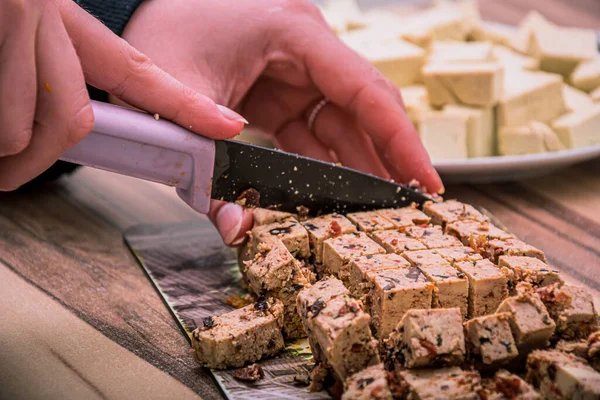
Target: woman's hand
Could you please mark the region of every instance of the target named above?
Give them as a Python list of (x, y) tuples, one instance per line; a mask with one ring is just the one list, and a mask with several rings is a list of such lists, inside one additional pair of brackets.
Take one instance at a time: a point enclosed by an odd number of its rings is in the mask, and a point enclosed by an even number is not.
[(106, 91), (139, 108), (162, 116), (210, 137), (218, 139), (234, 136), (244, 127), (244, 120), (234, 112), (224, 107), (216, 105), (214, 101), (185, 86), (152, 63), (148, 57), (137, 51), (70, 0), (1, 0), (0, 8), (0, 190), (13, 190), (42, 172), (55, 162), (63, 152), (77, 143), (92, 130), (94, 118), (85, 82)]
[[(141, 4), (126, 28), (124, 38), (154, 59), (159, 66), (189, 86), (208, 95), (216, 101), (236, 109), (254, 125), (273, 137), (281, 149), (328, 161), (338, 161), (347, 166), (403, 182), (416, 179), (432, 193), (444, 191), (441, 180), (435, 171), (415, 129), (407, 118), (399, 91), (369, 63), (345, 46), (330, 30), (317, 8), (306, 0), (221, 0), (217, 2), (194, 0), (154, 0)], [(215, 203), (210, 214), (227, 244), (239, 241), (252, 222), (248, 215), (241, 219), (242, 210), (234, 204)], [(331, 100), (320, 112), (311, 131), (307, 127), (307, 115), (324, 96)]]

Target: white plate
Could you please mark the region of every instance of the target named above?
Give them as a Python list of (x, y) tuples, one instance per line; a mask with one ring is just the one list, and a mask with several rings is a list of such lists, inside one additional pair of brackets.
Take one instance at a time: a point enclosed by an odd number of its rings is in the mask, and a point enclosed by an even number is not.
[(450, 183), (483, 183), (488, 182), (511, 181), (544, 175), (580, 162), (600, 157), (600, 144), (595, 146), (554, 152), (513, 156), (499, 156), (468, 159), (446, 160), (440, 160), (433, 163), (445, 182)]

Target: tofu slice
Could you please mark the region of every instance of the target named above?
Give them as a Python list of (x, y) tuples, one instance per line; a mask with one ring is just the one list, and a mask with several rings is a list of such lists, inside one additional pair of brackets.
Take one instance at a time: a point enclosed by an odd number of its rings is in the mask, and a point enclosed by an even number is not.
[(253, 217), (254, 225), (263, 225), (282, 221), (289, 218), (294, 216), (291, 213), (272, 210), (261, 208), (255, 208), (253, 211)]
[(465, 220), (473, 220), (481, 222), (486, 222), (490, 220), (471, 205), (451, 199), (443, 202), (428, 202), (424, 203), (423, 208), (424, 213), (431, 217), (431, 222), (436, 225), (440, 225), (444, 228), (448, 224), (456, 221)]
[(349, 277), (349, 264), (352, 259), (361, 256), (380, 254), (385, 254), (385, 250), (371, 239), (363, 232), (356, 232), (329, 239), (324, 242), (323, 251), (323, 264), (325, 272), (334, 276), (341, 280), (347, 284)]
[(427, 94), (427, 90), (424, 85), (410, 85), (401, 87), (400, 89), (408, 117), (414, 126), (418, 128), (422, 113), (434, 110), (433, 109), (429, 102), (429, 99)]
[(216, 317), (208, 317), (203, 320), (203, 326), (195, 329), (191, 336), (195, 360), (203, 366), (216, 369), (244, 366), (247, 362), (254, 362), (264, 357), (278, 354), (284, 347), (284, 341), (281, 330), (283, 323), (283, 304), (278, 300), (271, 298), (247, 306)]
[(367, 59), (387, 78), (398, 87), (410, 85), (420, 82), (421, 70), (424, 63), (425, 55), (424, 50), (417, 46), (400, 39), (385, 39), (373, 40), (370, 32), (356, 31), (348, 34), (342, 35), (340, 37), (344, 43)]
[(533, 121), (528, 124), (521, 126), (504, 126), (499, 129), (498, 138), (498, 149), (500, 155), (515, 155), (540, 153), (564, 150), (567, 148), (559, 138), (557, 134), (546, 124), (538, 121)]
[(576, 112), (582, 112), (594, 108), (594, 100), (588, 94), (581, 90), (575, 88), (569, 85), (565, 84), (563, 87), (563, 94), (565, 101), (567, 112), (571, 113)]
[(260, 243), (271, 243), (277, 240), (281, 240), (287, 248), (295, 257), (302, 258), (306, 258), (310, 256), (310, 249), (307, 230), (294, 218), (289, 218), (284, 220), (263, 225), (256, 226), (251, 230), (252, 246), (256, 251)]
[(441, 248), (463, 246), (459, 240), (452, 236), (444, 234), (440, 226), (414, 226), (405, 228), (405, 231), (408, 236), (416, 239), (423, 243), (428, 249), (432, 249)]
[[(373, 284), (369, 281), (368, 274), (372, 272), (393, 269), (400, 269), (409, 268), (410, 264), (407, 260), (400, 256), (395, 254), (378, 254), (358, 257), (352, 260), (349, 267), (350, 273), (348, 287), (354, 296), (362, 299), (370, 290)], [(369, 303), (365, 302), (366, 310), (369, 311)]]
[[(539, 70), (539, 60), (519, 53), (504, 45), (498, 44), (493, 46), (492, 57), (496, 62), (502, 65), (505, 69), (507, 71), (511, 71), (513, 69), (521, 69), (533, 71)], [(511, 73), (507, 72), (507, 75)]]
[(523, 256), (536, 258), (545, 263), (546, 263), (546, 259), (544, 253), (540, 250), (515, 238), (511, 239), (501, 240), (496, 239), (488, 240), (483, 235), (479, 237), (473, 237), (470, 244), (471, 247), (485, 258), (490, 259), (493, 263), (498, 263), (499, 257), (504, 255), (513, 256)]
[(497, 126), (520, 126), (525, 125), (532, 121), (549, 122), (563, 114), (566, 110), (563, 94), (563, 80), (560, 75), (541, 72), (533, 72), (522, 70), (513, 70), (506, 77), (504, 81), (504, 95), (498, 104), (496, 112)]
[(478, 393), (482, 390), (481, 381), (481, 377), (477, 371), (464, 371), (457, 367), (449, 368), (407, 370), (399, 372), (401, 379), (408, 387), (409, 392), (417, 399), (437, 399), (460, 400), (477, 400), (481, 398)]
[(455, 308), (429, 310), (413, 309), (407, 312), (391, 334), (388, 343), (390, 358), (396, 362), (408, 368), (435, 367), (459, 365), (463, 360), (465, 352), (465, 341), (460, 310)]
[(471, 319), (464, 324), (466, 345), (467, 351), (477, 356), (485, 365), (497, 365), (505, 363), (518, 356), (518, 350), (512, 334), (509, 322), (510, 313), (498, 313)]
[(578, 357), (555, 350), (538, 350), (531, 353), (527, 359), (527, 371), (526, 380), (533, 383), (539, 390), (543, 399), (595, 399), (600, 398), (600, 373), (597, 372)]
[(546, 308), (556, 324), (555, 334), (560, 338), (568, 340), (585, 339), (593, 332), (598, 331), (598, 320), (592, 296), (586, 288), (569, 285), (552, 284), (548, 286), (540, 288), (536, 290)]
[(446, 113), (442, 111), (429, 111), (420, 113), (420, 118), (418, 121), (418, 127), (421, 140), (426, 149), (433, 160), (452, 159), (463, 159), (468, 157), (467, 133), (468, 121), (468, 117), (460, 114), (452, 113)]
[(415, 225), (427, 224), (430, 222), (430, 218), (415, 206), (377, 210), (378, 214), (387, 219), (397, 228), (405, 227)]
[(557, 119), (552, 122), (552, 127), (564, 145), (568, 148), (579, 148), (591, 146), (600, 143), (600, 105), (596, 105), (590, 109), (572, 113), (565, 115)]
[(393, 397), (389, 387), (387, 376), (387, 372), (384, 368), (383, 364), (380, 363), (367, 368), (351, 376), (344, 384), (345, 390), (341, 398), (343, 400), (368, 400), (372, 399), (383, 400), (392, 400)]
[(483, 259), (482, 257), (469, 247), (451, 247), (447, 248), (443, 248), (435, 249), (435, 252), (441, 256), (453, 266), (458, 262), (467, 261), (475, 262)]
[(498, 267), (493, 264), (488, 260), (479, 260), (477, 261), (466, 261), (454, 263), (454, 267), (463, 273), (468, 279), (468, 314), (469, 318), (476, 317), (493, 313), (504, 299), (508, 297), (508, 293), (507, 278)]
[(372, 234), (371, 238), (384, 248), (389, 253), (394, 253), (400, 255), (404, 252), (410, 250), (423, 250), (428, 248), (423, 243), (413, 238), (409, 237), (404, 233), (397, 230), (387, 230), (385, 231), (377, 231)]
[(570, 83), (575, 87), (586, 92), (590, 92), (600, 86), (600, 57), (596, 57), (595, 59), (583, 62), (578, 65), (572, 73), (569, 79)]
[(341, 235), (356, 232), (356, 228), (352, 222), (342, 215), (338, 214), (329, 214), (303, 221), (302, 224), (308, 233), (309, 240), (311, 251), (314, 257), (314, 261), (318, 264), (322, 263), (323, 243), (327, 239)]
[(504, 71), (501, 65), (494, 63), (434, 63), (424, 66), (423, 71), (423, 76), (428, 92), (430, 102), (435, 106), (443, 106), (449, 104), (461, 104), (475, 106), (491, 106), (497, 103), (503, 95), (504, 79)]
[(498, 258), (498, 266), (502, 269), (509, 279), (509, 287), (511, 290), (511, 294), (513, 294), (517, 285), (522, 282), (528, 283), (536, 287), (543, 287), (557, 282), (562, 283), (558, 270), (552, 270), (547, 264), (536, 258), (532, 257), (513, 255), (503, 255)]
[(428, 63), (474, 62), (488, 62), (492, 61), (492, 50), (493, 46), (491, 42), (474, 42), (452, 41), (434, 41), (429, 49), (427, 60)]
[(351, 213), (347, 214), (347, 218), (359, 228), (359, 230), (366, 232), (371, 232), (379, 230), (383, 230), (392, 229), (395, 227), (393, 223), (387, 219), (380, 215), (378, 211), (369, 211), (367, 212), (363, 212)]
[(494, 156), (495, 152), (496, 143), (495, 134), (495, 114), (492, 107), (487, 107), (479, 108), (455, 105), (449, 105), (444, 107), (444, 112), (451, 114), (456, 114), (461, 115), (467, 118), (467, 156), (470, 158)]
[(538, 295), (532, 290), (523, 290), (516, 296), (507, 298), (502, 302), (498, 308), (497, 313), (501, 313), (506, 312), (510, 313), (509, 321), (515, 342), (520, 354), (525, 354), (534, 349), (546, 347), (554, 332), (555, 324)]
[(471, 220), (464, 220), (460, 221), (456, 221), (446, 225), (445, 233), (454, 236), (460, 240), (465, 246), (469, 246), (473, 236), (485, 235), (487, 239), (496, 239), (505, 240), (513, 238), (514, 236), (498, 228), (489, 222), (488, 221), (482, 222)]

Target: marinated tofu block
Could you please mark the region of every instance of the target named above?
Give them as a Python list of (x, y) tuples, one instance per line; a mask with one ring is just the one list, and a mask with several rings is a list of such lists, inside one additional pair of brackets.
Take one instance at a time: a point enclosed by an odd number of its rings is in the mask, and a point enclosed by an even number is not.
[(508, 76), (514, 68), (534, 71), (539, 69), (539, 60), (519, 53), (506, 46), (497, 44), (493, 46), (492, 56), (496, 62), (502, 65), (505, 69)]
[(411, 309), (427, 309), (431, 308), (434, 287), (418, 268), (409, 268), (391, 269), (368, 272), (367, 277), (371, 287), (367, 297), (367, 301), (372, 320), (375, 336), (381, 340), (386, 339), (407, 311)]
[(450, 63), (457, 62), (461, 63), (478, 62), (489, 62), (493, 61), (492, 56), (492, 48), (493, 44), (489, 42), (440, 41), (436, 41), (431, 44), (427, 58), (427, 63)]
[(434, 249), (441, 248), (462, 246), (461, 242), (453, 236), (445, 235), (439, 226), (430, 226), (426, 227), (420, 226), (415, 226), (413, 227), (407, 227), (405, 231), (408, 236), (416, 239), (423, 243), (428, 249)]
[(465, 351), (465, 343), (460, 310), (456, 308), (434, 309), (429, 310), (413, 309), (407, 312), (390, 335), (388, 342), (389, 353), (394, 361), (403, 365), (408, 368), (412, 368), (459, 365), (463, 360)]
[(435, 106), (441, 106), (449, 104), (462, 104), (474, 106), (491, 106), (497, 103), (503, 95), (504, 77), (504, 70), (501, 65), (494, 63), (434, 63), (423, 67), (423, 76), (431, 104)]
[(592, 295), (585, 288), (571, 285), (562, 285), (558, 282), (551, 285), (537, 289), (537, 292), (556, 325), (555, 333), (558, 337), (569, 340), (587, 338), (590, 334), (598, 329), (598, 322), (597, 315), (594, 305)]
[(565, 150), (566, 147), (553, 130), (547, 125), (538, 121), (532, 121), (528, 124), (523, 126), (506, 126), (500, 127), (498, 134), (498, 150), (500, 155), (516, 155), (540, 153), (554, 151)]
[(549, 400), (558, 399), (596, 399), (600, 398), (600, 374), (588, 365), (581, 359), (570, 354), (563, 353), (557, 350), (536, 350), (529, 355), (527, 361), (527, 381), (533, 383), (539, 390), (542, 397)]
[(352, 294), (358, 297), (362, 297), (368, 293), (372, 285), (369, 281), (368, 276), (370, 272), (392, 269), (403, 269), (410, 268), (410, 264), (407, 260), (400, 256), (395, 254), (377, 254), (365, 256), (357, 257), (350, 262), (349, 268), (350, 272), (348, 288), (351, 290)]
[(246, 279), (253, 291), (259, 295), (263, 295), (270, 291), (276, 291), (284, 287), (293, 276), (300, 273), (300, 263), (291, 254), (281, 240), (275, 240), (259, 246), (258, 252), (252, 260), (245, 262), (245, 271)]
[(401, 254), (405, 251), (410, 250), (417, 250), (428, 249), (424, 244), (417, 240), (409, 237), (404, 233), (397, 230), (388, 230), (384, 231), (376, 231), (371, 234), (371, 238), (384, 248), (389, 253)]
[(455, 263), (453, 266), (466, 275), (469, 281), (468, 296), (468, 314), (470, 318), (493, 313), (504, 299), (508, 297), (507, 277), (502, 272), (499, 268), (486, 259), (473, 262), (469, 261)]
[(504, 94), (497, 106), (496, 113), (496, 122), (498, 126), (523, 126), (532, 121), (539, 121), (547, 124), (567, 111), (562, 90), (563, 82), (561, 75), (521, 70), (511, 70), (504, 82)]
[(388, 384), (387, 373), (382, 364), (376, 364), (361, 371), (353, 375), (346, 381), (345, 385), (346, 389), (342, 396), (342, 400), (392, 400), (393, 397)]
[(323, 243), (325, 240), (342, 235), (352, 233), (356, 231), (356, 228), (352, 222), (342, 215), (338, 214), (329, 214), (304, 221), (303, 225), (308, 232), (310, 247), (316, 263), (322, 263)]
[(537, 258), (522, 256), (500, 256), (498, 260), (498, 265), (509, 279), (509, 287), (513, 295), (517, 285), (521, 282), (529, 283), (536, 287), (545, 286), (557, 282), (562, 282), (560, 277), (558, 271), (549, 269), (551, 268)]
[(469, 352), (478, 356), (484, 364), (491, 365), (495, 365), (508, 362), (508, 361), (517, 357), (518, 353), (517, 347), (512, 334), (509, 322), (510, 313), (498, 313), (475, 318), (468, 321), (464, 324), (465, 330), (466, 345)]
[(282, 221), (256, 226), (252, 229), (251, 234), (253, 246), (257, 250), (260, 243), (270, 243), (278, 239), (282, 241), (292, 255), (299, 258), (306, 258), (310, 256), (310, 249), (307, 230), (294, 218), (289, 218)]
[(532, 386), (518, 376), (505, 370), (498, 370), (493, 378), (484, 384), (483, 394), (482, 398), (489, 400), (511, 400), (515, 399), (524, 400), (542, 400), (541, 396), (535, 390)]
[(538, 295), (530, 290), (520, 292), (517, 296), (510, 297), (504, 300), (498, 308), (497, 313), (506, 312), (510, 313), (509, 321), (511, 326), (512, 333), (520, 353), (524, 354), (536, 348), (541, 348), (546, 347), (554, 332), (555, 324)]
[(481, 222), (487, 222), (489, 219), (472, 206), (455, 200), (448, 200), (439, 203), (433, 202), (427, 202), (423, 205), (423, 209), (426, 214), (431, 217), (431, 222), (436, 225), (442, 225), (443, 228), (448, 224), (456, 221), (467, 220), (473, 220)]
[(597, 105), (587, 110), (573, 112), (558, 118), (552, 122), (552, 127), (564, 145), (568, 148), (580, 148), (595, 145), (600, 143), (600, 105)]
[(433, 109), (429, 102), (427, 91), (424, 85), (408, 85), (400, 88), (404, 103), (407, 115), (414, 126), (417, 127), (422, 113), (434, 110)]
[(379, 230), (394, 229), (394, 224), (390, 221), (383, 217), (376, 211), (365, 212), (351, 213), (347, 214), (348, 219), (356, 225), (358, 226), (359, 230), (366, 232), (370, 232)]
[(481, 382), (481, 378), (476, 371), (464, 371), (457, 367), (433, 369), (409, 370), (402, 371), (398, 374), (408, 387), (408, 399), (434, 400), (436, 399), (453, 400), (480, 400), (478, 393), (482, 390)]
[(468, 292), (468, 281), (464, 273), (454, 268), (434, 250), (422, 250), (406, 252), (402, 255), (410, 262), (413, 267), (416, 267), (435, 285), (436, 289), (433, 294), (433, 301), (432, 306), (435, 308), (447, 308), (456, 307), (460, 309), (462, 315), (466, 317), (468, 310), (467, 306)]
[(391, 209), (376, 210), (378, 214), (391, 222), (396, 228), (400, 228), (415, 225), (427, 224), (430, 222), (430, 218), (416, 207), (416, 205), (407, 207)]
[(445, 233), (454, 236), (461, 240), (465, 246), (469, 246), (472, 236), (477, 236), (484, 235), (488, 239), (497, 239), (504, 240), (512, 238), (514, 237), (512, 235), (498, 228), (489, 222), (487, 221), (483, 222), (472, 220), (464, 220), (460, 221), (456, 221), (446, 225)]
[(268, 224), (276, 222), (280, 222), (294, 216), (291, 213), (272, 210), (261, 208), (255, 208), (253, 211), (253, 220), (255, 226)]
[(469, 247), (451, 247), (447, 248), (434, 249), (434, 251), (442, 257), (452, 265), (458, 262), (467, 261), (476, 261), (484, 259), (479, 254)]
[(450, 159), (462, 159), (468, 157), (467, 134), (468, 119), (465, 115), (453, 114), (433, 110), (435, 111), (422, 112), (417, 123), (421, 140), (426, 149), (433, 160)]
[(473, 249), (480, 253), (483, 257), (491, 260), (492, 262), (497, 263), (500, 256), (506, 255), (511, 256), (521, 256), (537, 258), (545, 263), (546, 259), (544, 253), (540, 250), (515, 238), (511, 239), (501, 240), (496, 239), (488, 240), (483, 236), (473, 237), (470, 244)]
[(242, 367), (247, 363), (254, 362), (266, 356), (275, 355), (284, 348), (284, 342), (281, 330), (283, 323), (283, 304), (278, 300), (269, 298), (219, 316), (205, 318), (202, 326), (195, 329), (192, 333), (192, 343), (195, 359), (203, 366), (216, 369), (220, 369), (232, 367)]
[(572, 73), (569, 80), (573, 86), (586, 92), (590, 92), (600, 86), (600, 57), (596, 57), (595, 59), (580, 63)]
[(346, 294), (342, 294), (332, 298), (325, 303), (325, 307), (312, 318), (312, 329), (313, 339), (319, 346), (323, 354), (323, 358), (332, 368), (340, 379), (344, 380), (353, 374), (360, 371), (369, 366), (374, 365), (380, 362), (377, 347), (377, 342), (373, 337), (370, 330), (370, 316), (364, 312), (362, 303)]
[(276, 291), (268, 292), (278, 299), (281, 300), (284, 306), (284, 318), (283, 333), (285, 338), (292, 340), (306, 337), (307, 334), (303, 326), (302, 319), (297, 310), (297, 297), (299, 292), (305, 288), (310, 288), (311, 284), (302, 273), (295, 273), (292, 277), (283, 287)]
[(348, 234), (326, 240), (323, 249), (323, 263), (325, 272), (333, 275), (347, 283), (349, 278), (349, 263), (354, 258), (367, 255), (381, 254), (385, 254), (385, 250), (371, 239), (363, 232)]
[(467, 138), (467, 154), (469, 158), (484, 157), (493, 156), (495, 151), (496, 142), (495, 138), (494, 107), (484, 107), (480, 108), (456, 105), (446, 105), (443, 111), (448, 114), (457, 114), (466, 118)]

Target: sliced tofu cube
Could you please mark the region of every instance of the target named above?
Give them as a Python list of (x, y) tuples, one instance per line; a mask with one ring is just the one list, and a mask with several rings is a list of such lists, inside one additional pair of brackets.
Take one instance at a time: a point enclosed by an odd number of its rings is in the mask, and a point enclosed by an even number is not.
[(473, 42), (451, 41), (434, 41), (429, 49), (427, 60), (428, 63), (469, 62), (487, 62), (492, 61), (492, 42)]
[(537, 393), (533, 387), (517, 375), (511, 373), (505, 370), (498, 370), (492, 381), (490, 379), (486, 385), (485, 385), (482, 397), (486, 398), (489, 400), (504, 400), (508, 399), (531, 400), (542, 400), (541, 396)]
[(384, 249), (372, 240), (363, 232), (356, 232), (329, 239), (324, 242), (323, 251), (323, 261), (324, 271), (329, 274), (333, 275), (340, 279), (345, 283), (348, 283), (349, 275), (349, 264), (352, 259), (361, 256), (380, 254), (386, 253)]
[(476, 400), (481, 399), (478, 393), (482, 390), (481, 381), (481, 377), (477, 371), (464, 371), (457, 367), (450, 368), (407, 370), (399, 372), (402, 381), (405, 382), (411, 395), (416, 399), (434, 399), (457, 400)]
[(597, 57), (593, 60), (583, 62), (578, 65), (572, 73), (569, 80), (574, 87), (586, 92), (590, 92), (600, 86), (600, 57)]
[(423, 206), (423, 210), (427, 215), (431, 217), (431, 222), (436, 225), (440, 225), (443, 227), (450, 223), (461, 220), (473, 220), (481, 222), (489, 221), (489, 219), (472, 206), (468, 204), (460, 202), (456, 200), (447, 200), (443, 202), (426, 202)]
[(408, 250), (423, 250), (428, 248), (424, 244), (417, 240), (409, 237), (404, 233), (394, 230), (388, 230), (384, 231), (376, 231), (370, 237), (379, 244), (389, 253), (401, 254)]
[(448, 105), (443, 109), (444, 113), (461, 115), (467, 118), (467, 123), (466, 127), (467, 131), (467, 155), (469, 158), (493, 156), (495, 153), (495, 147), (496, 143), (495, 136), (495, 125), (494, 121), (495, 115), (493, 108), (489, 107), (478, 108), (455, 105)]
[(493, 59), (504, 67), (509, 76), (511, 69), (521, 69), (534, 71), (539, 69), (539, 60), (519, 53), (506, 46), (497, 44), (493, 46), (492, 55)]
[(478, 261), (483, 259), (479, 254), (469, 247), (451, 247), (447, 248), (443, 248), (435, 249), (435, 252), (441, 256), (453, 266), (458, 262), (467, 261)]
[(594, 101), (591, 96), (584, 92), (571, 86), (565, 84), (563, 87), (563, 93), (567, 110), (568, 113), (577, 112), (581, 112), (590, 109), (594, 107)]
[(452, 159), (463, 159), (468, 157), (467, 133), (468, 121), (468, 117), (454, 113), (446, 113), (442, 111), (429, 111), (420, 113), (418, 123), (418, 128), (421, 140), (426, 149), (433, 160)]
[(342, 215), (338, 214), (329, 214), (307, 220), (302, 223), (308, 233), (311, 251), (314, 256), (314, 261), (318, 264), (322, 263), (323, 246), (323, 242), (330, 238), (341, 235), (356, 232), (356, 228), (352, 222)]
[(411, 227), (407, 227), (405, 231), (408, 236), (416, 239), (423, 243), (428, 249), (432, 249), (441, 248), (462, 246), (461, 242), (456, 238), (452, 236), (444, 234), (440, 226), (413, 226)]
[(490, 259), (493, 263), (498, 263), (499, 257), (504, 255), (534, 257), (545, 263), (546, 259), (544, 253), (540, 250), (515, 238), (511, 239), (501, 240), (496, 239), (488, 240), (483, 235), (479, 237), (472, 237), (470, 245), (471, 247), (485, 258)]
[(504, 81), (504, 95), (498, 104), (496, 112), (497, 126), (520, 126), (525, 125), (532, 121), (549, 122), (563, 114), (566, 110), (563, 94), (563, 80), (560, 75), (541, 72), (533, 72), (522, 70), (513, 70), (506, 77)]
[(468, 294), (468, 281), (464, 273), (453, 268), (450, 263), (438, 254), (436, 250), (419, 250), (415, 251), (407, 251), (403, 255), (411, 264), (413, 267), (417, 267), (435, 286), (437, 290), (433, 293), (433, 301), (432, 306), (435, 308), (451, 308), (455, 307), (460, 309), (462, 315), (466, 317), (468, 312), (467, 304)]
[(431, 309), (434, 285), (430, 283), (418, 268), (405, 267), (403, 268), (372, 271), (367, 273), (367, 277), (371, 285), (371, 289), (367, 296), (370, 312), (372, 316), (372, 324), (376, 337), (381, 340), (385, 340), (408, 310), (413, 309)]
[(538, 121), (533, 121), (528, 124), (523, 126), (504, 126), (499, 129), (498, 138), (498, 147), (500, 155), (516, 155), (542, 153), (547, 152), (565, 150), (566, 147), (553, 130), (547, 125)]
[(443, 106), (449, 104), (461, 104), (475, 106), (491, 106), (497, 103), (503, 95), (504, 77), (504, 71), (501, 65), (494, 63), (452, 63), (448, 64), (434, 63), (424, 67), (423, 72), (424, 81), (427, 88), (430, 102), (436, 106)]
[(256, 226), (251, 230), (252, 246), (256, 251), (260, 243), (271, 243), (280, 239), (294, 257), (302, 258), (306, 258), (310, 256), (310, 249), (307, 230), (294, 218), (289, 218), (282, 221)]
[(341, 35), (340, 37), (344, 43), (367, 59), (387, 78), (398, 87), (403, 86), (411, 85), (419, 82), (421, 74), (421, 69), (424, 63), (425, 54), (424, 50), (415, 45), (399, 39), (387, 39), (373, 40), (371, 33), (361, 31), (357, 31), (349, 34)]
[(517, 284), (523, 282), (528, 283), (536, 287), (546, 286), (558, 282), (562, 282), (558, 270), (553, 270), (546, 264), (537, 258), (524, 256), (512, 255), (503, 255), (498, 258), (498, 264), (499, 268), (503, 269), (505, 274), (509, 279), (509, 286), (512, 295), (516, 289)]
[(246, 278), (252, 290), (260, 296), (264, 295), (269, 291), (278, 290), (285, 286), (288, 281), (295, 275), (300, 273), (300, 265), (299, 261), (295, 259), (285, 246), (281, 240), (277, 240), (259, 247), (259, 250), (253, 260), (245, 262), (245, 272)]
[(468, 316), (471, 318), (493, 313), (504, 299), (508, 297), (508, 293), (507, 278), (498, 267), (493, 264), (488, 260), (480, 260), (475, 262), (467, 261), (455, 263), (454, 267), (466, 275), (469, 281), (468, 294)]
[(489, 41), (495, 44), (495, 45), (510, 46), (515, 34), (514, 28), (503, 24), (490, 23), (487, 20), (484, 24), (483, 21), (473, 26), (471, 33), (472, 39), (476, 41)]
[(505, 363), (518, 356), (518, 350), (512, 334), (509, 322), (510, 313), (498, 313), (471, 319), (464, 324), (467, 351), (478, 356), (484, 364), (491, 365), (496, 365)]
[(387, 372), (384, 368), (383, 364), (376, 364), (352, 375), (344, 384), (345, 390), (340, 400), (368, 400), (372, 399), (383, 400), (392, 400), (392, 394), (388, 383)]
[(527, 381), (533, 383), (539, 390), (543, 399), (596, 399), (600, 398), (600, 373), (597, 372), (578, 357), (555, 350), (538, 350), (531, 353), (527, 359)]
[[(372, 255), (358, 257), (352, 260), (349, 267), (350, 273), (348, 287), (356, 297), (361, 298), (368, 293), (372, 285), (368, 278), (368, 273), (390, 269), (398, 269), (409, 268), (410, 264), (407, 260), (400, 256), (395, 254), (376, 254)], [(369, 308), (368, 301), (365, 305), (368, 312)]]
[(312, 333), (322, 352), (324, 358), (327, 363), (341, 380), (345, 380), (353, 374), (380, 362), (377, 347), (377, 341), (373, 338), (370, 328), (370, 316), (364, 312), (362, 302), (347, 295), (343, 294), (333, 297), (327, 301), (322, 309), (312, 319)]
[(497, 313), (509, 312), (510, 316), (509, 320), (512, 332), (520, 354), (525, 354), (534, 349), (546, 347), (554, 332), (555, 324), (538, 295), (532, 290), (523, 290), (516, 296), (510, 297), (504, 300), (498, 308)]
[(568, 340), (581, 339), (587, 338), (590, 334), (598, 329), (598, 320), (591, 293), (585, 288), (576, 286), (568, 285), (553, 284), (536, 290), (549, 313), (555, 322), (556, 326), (555, 334), (560, 338)]
[(367, 212), (363, 212), (351, 213), (347, 214), (347, 218), (352, 222), (362, 231), (367, 232), (371, 232), (379, 230), (393, 229), (395, 227), (393, 223), (379, 214), (378, 211), (369, 211)]
[(427, 94), (427, 90), (424, 85), (411, 85), (402, 87), (400, 89), (408, 117), (415, 127), (418, 127), (421, 118), (421, 114), (425, 112), (432, 111), (433, 109), (429, 102), (429, 99)]
[(445, 233), (454, 236), (462, 241), (465, 246), (469, 246), (473, 236), (478, 236), (483, 235), (488, 239), (496, 239), (505, 240), (513, 238), (514, 236), (498, 228), (489, 222), (488, 221), (482, 222), (471, 220), (463, 220), (461, 221), (456, 221), (446, 225)]
[(523, 54), (530, 54), (532, 45), (532, 37), (535, 31), (546, 28), (552, 28), (557, 26), (548, 21), (542, 14), (534, 10), (529, 12), (519, 24), (517, 30), (510, 40), (510, 47)]
[(458, 365), (463, 361), (465, 352), (465, 341), (460, 310), (456, 308), (449, 308), (445, 309), (433, 309), (429, 310), (413, 309), (407, 312), (390, 335), (388, 342), (390, 358), (408, 368), (433, 367)]
[(596, 105), (588, 110), (577, 111), (563, 116), (557, 119), (552, 122), (552, 127), (564, 145), (568, 148), (579, 148), (596, 145), (600, 142), (600, 105)]
[(204, 318), (202, 327), (195, 328), (191, 336), (195, 360), (203, 366), (216, 369), (221, 369), (233, 367), (241, 367), (248, 362), (254, 362), (264, 357), (278, 354), (284, 347), (284, 341), (281, 330), (283, 323), (283, 304), (278, 300), (269, 298), (219, 316)]
[(254, 225), (263, 225), (272, 223), (276, 222), (280, 222), (294, 216), (291, 213), (272, 210), (261, 208), (255, 208), (253, 211), (253, 217)]
[(378, 214), (387, 219), (397, 228), (415, 225), (427, 224), (430, 222), (430, 218), (425, 214), (414, 206), (400, 208), (376, 210)]

